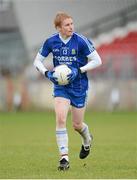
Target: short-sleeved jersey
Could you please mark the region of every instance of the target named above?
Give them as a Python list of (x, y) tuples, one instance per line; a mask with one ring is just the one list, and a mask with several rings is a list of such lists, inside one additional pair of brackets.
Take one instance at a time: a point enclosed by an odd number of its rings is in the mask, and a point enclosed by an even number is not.
[[(68, 42), (66, 44), (60, 39), (59, 34), (60, 33), (57, 33), (48, 38), (44, 43), (39, 52), (42, 56), (46, 57), (50, 54), (48, 53), (52, 53), (53, 57), (53, 61), (54, 67), (61, 64), (66, 64), (70, 66), (72, 66), (76, 68), (79, 68), (87, 64), (88, 60), (87, 56), (92, 53), (95, 49), (91, 41), (89, 40), (85, 37), (81, 35), (74, 32), (72, 36)], [(88, 87), (88, 82), (87, 75), (86, 73), (82, 73), (77, 76), (77, 77), (73, 82), (63, 87), (68, 89), (71, 91), (78, 91), (78, 94), (86, 91)], [(62, 88), (58, 85), (55, 85), (55, 88)]]

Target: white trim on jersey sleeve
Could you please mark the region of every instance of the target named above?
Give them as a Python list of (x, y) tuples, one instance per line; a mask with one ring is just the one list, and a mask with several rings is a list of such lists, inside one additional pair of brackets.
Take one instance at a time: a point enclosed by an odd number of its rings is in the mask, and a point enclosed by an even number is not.
[(87, 56), (90, 61), (84, 66), (80, 68), (81, 72), (83, 73), (90, 70), (95, 68), (101, 65), (102, 63), (101, 59), (99, 55), (95, 49), (94, 51)]
[(91, 44), (87, 38), (81, 34), (79, 34), (75, 32), (75, 34), (81, 38), (85, 43), (87, 45), (88, 49), (90, 52), (91, 53), (95, 50), (93, 44)]
[(48, 71), (45, 67), (43, 63), (43, 62), (45, 58), (46, 57), (42, 56), (39, 52), (36, 56), (36, 59), (35, 57), (34, 63), (33, 63), (37, 70), (41, 72), (43, 74), (45, 74), (46, 71)]

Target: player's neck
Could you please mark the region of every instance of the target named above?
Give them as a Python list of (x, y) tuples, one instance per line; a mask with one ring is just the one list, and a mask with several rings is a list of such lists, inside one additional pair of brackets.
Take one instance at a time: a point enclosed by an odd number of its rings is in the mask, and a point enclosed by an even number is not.
[(71, 36), (67, 37), (62, 37), (62, 36), (59, 32), (59, 36), (61, 40), (64, 44), (67, 44), (71, 38)]
[(72, 36), (67, 36), (60, 33), (59, 32), (60, 37), (65, 40), (72, 38), (70, 37)]

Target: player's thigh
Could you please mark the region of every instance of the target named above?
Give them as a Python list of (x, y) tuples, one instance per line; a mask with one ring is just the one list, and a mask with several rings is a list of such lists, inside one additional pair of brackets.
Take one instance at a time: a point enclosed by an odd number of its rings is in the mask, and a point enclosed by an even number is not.
[(54, 102), (56, 117), (59, 119), (65, 119), (67, 116), (67, 114), (69, 110), (70, 104), (70, 100), (66, 98), (62, 97), (56, 97), (54, 98)]
[(82, 125), (83, 121), (84, 121), (85, 107), (81, 108), (72, 107), (71, 111), (72, 113), (72, 121), (74, 126), (77, 125)]

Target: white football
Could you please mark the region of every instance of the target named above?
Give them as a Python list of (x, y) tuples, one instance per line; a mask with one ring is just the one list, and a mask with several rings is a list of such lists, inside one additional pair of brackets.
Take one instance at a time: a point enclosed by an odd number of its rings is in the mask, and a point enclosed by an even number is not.
[(61, 65), (60, 65), (56, 67), (55, 67), (54, 71), (55, 71), (53, 75), (56, 79), (57, 77), (58, 84), (61, 85), (67, 85), (69, 83), (68, 78), (67, 74), (68, 76), (71, 72), (71, 70), (67, 65), (63, 64)]

